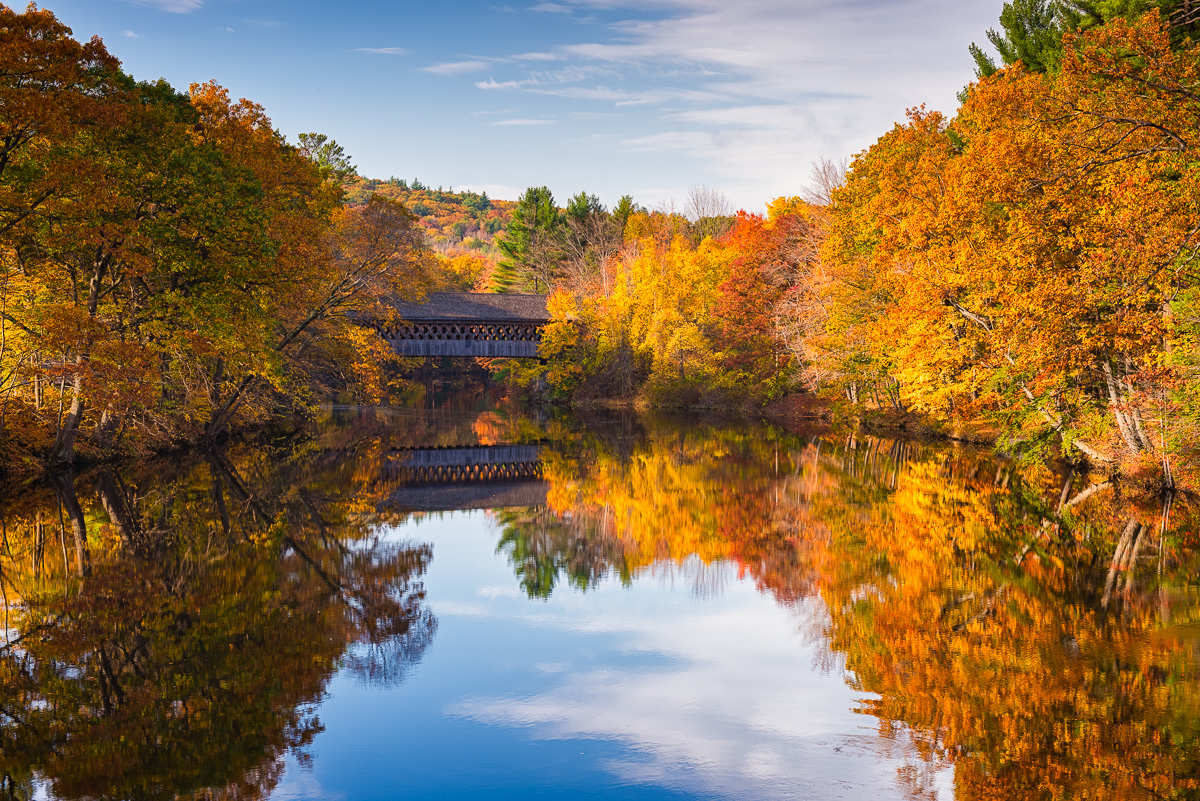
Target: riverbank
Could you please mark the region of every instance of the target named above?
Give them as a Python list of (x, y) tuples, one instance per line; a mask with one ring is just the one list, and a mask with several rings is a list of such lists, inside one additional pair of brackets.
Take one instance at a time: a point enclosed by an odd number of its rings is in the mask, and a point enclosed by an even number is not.
[(875, 434), (964, 442), (982, 446), (995, 447), (1000, 439), (1000, 430), (984, 421), (955, 421), (951, 424), (940, 423), (916, 412), (898, 412), (886, 409), (869, 409), (831, 400), (809, 393), (795, 393), (762, 407), (760, 413), (767, 420), (786, 427), (819, 421), (834, 427), (844, 427)]

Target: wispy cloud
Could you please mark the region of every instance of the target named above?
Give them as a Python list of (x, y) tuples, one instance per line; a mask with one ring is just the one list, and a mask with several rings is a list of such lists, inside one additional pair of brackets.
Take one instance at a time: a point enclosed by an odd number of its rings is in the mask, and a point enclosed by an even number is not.
[(139, 5), (143, 5), (153, 7), (171, 13), (188, 13), (202, 7), (204, 4), (203, 0), (130, 0)]
[(729, 96), (707, 91), (678, 88), (628, 90), (604, 86), (579, 86), (548, 83), (536, 77), (522, 80), (497, 81), (493, 78), (475, 82), (476, 88), (492, 91), (512, 91), (575, 100), (584, 100), (610, 103), (617, 107), (627, 107), (652, 105), (683, 101), (697, 101), (708, 102), (726, 100)]
[(538, 126), (555, 124), (555, 120), (541, 119), (510, 119), (492, 122), (491, 125), (496, 126)]
[(137, 39), (142, 38), (133, 31), (129, 29), (122, 30), (122, 36), (133, 39)]
[(362, 47), (364, 48), (354, 48), (354, 52), (361, 52), (374, 54), (399, 56), (408, 54), (408, 50), (401, 47), (392, 47), (370, 48)]
[[(725, 0), (561, 0), (529, 6), (530, 11), (580, 18), (594, 14), (608, 21), (590, 37), (507, 57), (490, 78), (473, 83), (479, 90), (605, 104), (636, 126), (621, 146), (630, 152), (673, 153), (696, 162), (707, 173), (749, 183), (801, 186), (807, 181), (810, 163), (823, 156), (840, 157), (862, 149), (904, 115), (904, 108), (922, 103), (953, 113), (956, 91), (972, 77), (966, 45), (993, 24), (1001, 0), (964, 4), (956, 0), (742, 0), (734, 5)], [(559, 70), (534, 70), (534, 61), (563, 61)], [(657, 111), (638, 114), (639, 107)]]
[(516, 61), (558, 61), (563, 59), (563, 56), (559, 54), (546, 52), (529, 52), (514, 55), (511, 58)]
[(422, 71), (436, 75), (451, 76), (481, 71), (487, 69), (497, 63), (497, 59), (488, 59), (486, 60), (467, 60), (441, 63), (421, 68)]

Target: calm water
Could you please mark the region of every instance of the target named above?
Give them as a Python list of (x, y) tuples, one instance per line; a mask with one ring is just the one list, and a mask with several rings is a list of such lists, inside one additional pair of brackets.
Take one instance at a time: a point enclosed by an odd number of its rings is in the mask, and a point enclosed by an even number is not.
[(1142, 502), (1080, 477), (960, 449), (827, 434), (791, 435), (756, 424), (613, 416), (582, 420), (528, 414), (514, 406), (458, 397), (433, 410), (332, 409), (310, 437), (247, 445), (121, 473), (99, 472), (31, 489), (0, 504), (6, 644), (0, 650), (0, 798), (448, 799), (452, 798), (765, 799), (1187, 798), (1200, 796), (1200, 596), (1197, 592), (1196, 510), (1186, 501)]

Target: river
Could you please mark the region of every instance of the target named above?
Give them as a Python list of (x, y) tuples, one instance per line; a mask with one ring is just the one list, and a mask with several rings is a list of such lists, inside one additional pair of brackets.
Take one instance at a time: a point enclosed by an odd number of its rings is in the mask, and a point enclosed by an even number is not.
[(328, 408), (309, 431), (29, 487), (0, 502), (5, 639), (0, 652), (0, 798), (39, 799), (529, 799), (1132, 799), (1200, 796), (1200, 598), (1196, 580), (1200, 526), (1193, 504), (1140, 500), (1112, 486), (1043, 465), (1020, 465), (974, 449), (817, 431), (790, 433), (756, 422), (609, 413), (580, 417), (534, 411), (493, 395), (446, 396), (424, 408)]

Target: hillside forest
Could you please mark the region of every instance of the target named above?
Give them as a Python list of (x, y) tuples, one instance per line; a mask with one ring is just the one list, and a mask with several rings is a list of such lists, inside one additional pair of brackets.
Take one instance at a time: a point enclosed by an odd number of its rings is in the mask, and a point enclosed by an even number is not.
[(978, 70), (954, 116), (920, 107), (845, 165), (821, 162), (810, 186), (768, 202), (762, 214), (735, 210), (718, 191), (694, 186), (681, 208), (644, 209), (626, 195), (610, 209), (584, 191), (559, 204), (547, 187), (530, 187), (514, 202), (429, 187), (418, 180), (361, 178), (336, 142), (316, 133), (289, 144), (259, 106), (209, 82), (182, 91), (129, 77), (97, 37), (82, 43), (47, 10), (0, 10), (0, 450), (8, 466), (60, 465), (208, 440), (297, 411), (335, 394), (373, 403), (404, 389), (404, 364), (360, 319), (395, 317), (390, 302), (440, 290), (548, 293), (551, 315), (540, 364), (491, 365), (556, 400), (754, 408), (795, 396), (854, 420), (988, 434), (1011, 452), (1037, 457), (1055, 454), (1174, 486), (1195, 486), (1200, 408), (1196, 263), (1200, 237), (1200, 50), (1193, 40), (1200, 13), (1181, 0), (1110, 0), (1093, 3), (1013, 0), (988, 38), (999, 60), (971, 44)]

